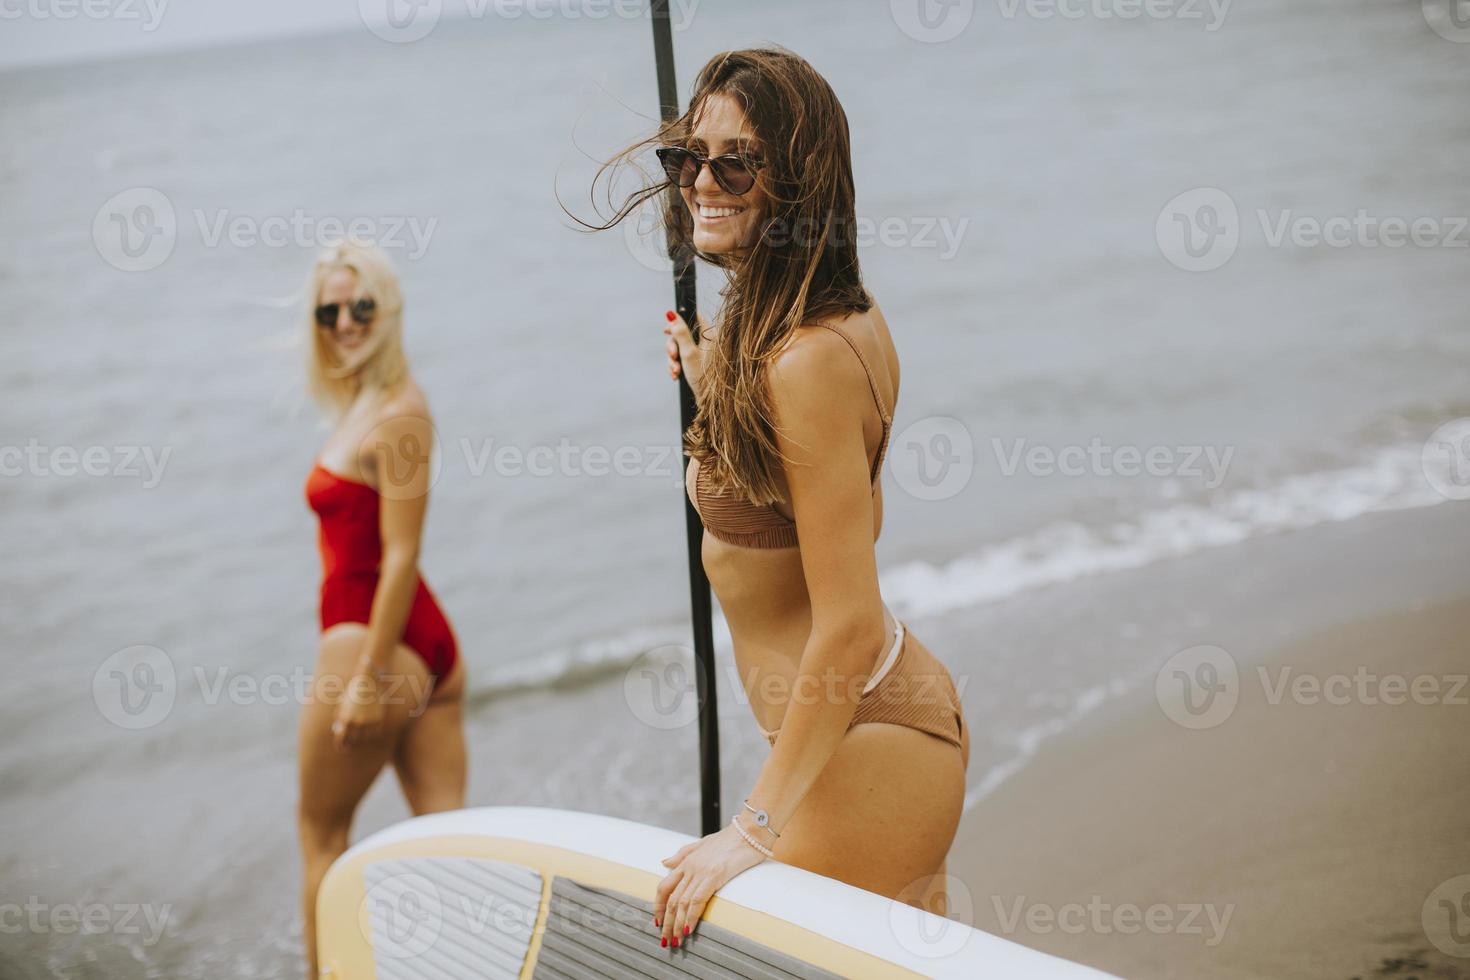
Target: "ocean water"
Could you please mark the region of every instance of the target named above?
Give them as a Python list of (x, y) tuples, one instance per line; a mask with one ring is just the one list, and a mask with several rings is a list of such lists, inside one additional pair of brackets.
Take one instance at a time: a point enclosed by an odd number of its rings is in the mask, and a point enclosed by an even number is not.
[[(167, 926), (91, 933), (50, 928), (0, 935), (4, 975), (128, 977), (292, 976), (298, 954), (292, 690), (314, 659), (317, 553), (301, 486), (324, 431), (301, 391), (302, 281), (320, 221), (363, 219), (388, 238), (405, 285), (409, 354), (435, 411), (442, 467), (433, 492), (422, 566), (454, 622), (470, 669), (471, 802), (555, 804), (694, 829), (694, 729), (649, 723), (630, 682), (649, 654), (688, 641), (674, 390), (660, 365), (668, 276), (637, 227), (588, 236), (561, 209), (591, 216), (595, 161), (650, 130), (655, 88), (646, 20), (550, 17), (448, 19), (417, 43), (387, 43), (365, 30), (163, 56), (0, 73), (0, 359), (3, 545), (0, 639), (14, 682), (0, 714), (4, 902), (145, 907)], [(1024, 637), (1036, 594), (1086, 599), (1108, 577), (1320, 524), (1441, 503), (1461, 472), (1431, 433), (1470, 411), (1465, 92), (1470, 50), (1432, 32), (1419, 3), (1241, 1), (1221, 20), (1008, 16), (1009, 4), (978, 5), (958, 37), (927, 44), (900, 29), (900, 4), (702, 4), (675, 37), (682, 82), (714, 51), (772, 41), (806, 55), (833, 83), (851, 118), (866, 278), (893, 328), (904, 366), (879, 549), (886, 600), (968, 686), (972, 802), (1023, 761), (1035, 742), (1143, 677), (1163, 651), (1051, 647), (1041, 656), (997, 655), (976, 624)], [(759, 765), (761, 741), (726, 673), (720, 678), (727, 798), (736, 802)], [(1240, 239), (1219, 267), (1218, 243), (1192, 256), (1171, 239), (1180, 194), (1200, 244), (1222, 220)], [(386, 778), (364, 806), (361, 830), (404, 815)], [(112, 694), (119, 675), (169, 692), (131, 715)], [(138, 235), (173, 218), (173, 244), (121, 251), (118, 219)], [(1424, 244), (1385, 245), (1386, 219), (1421, 220)], [(1348, 244), (1311, 244), (1311, 228), (1337, 218)], [(703, 309), (713, 313), (719, 281), (702, 277)], [(135, 674), (139, 646), (154, 674)]]

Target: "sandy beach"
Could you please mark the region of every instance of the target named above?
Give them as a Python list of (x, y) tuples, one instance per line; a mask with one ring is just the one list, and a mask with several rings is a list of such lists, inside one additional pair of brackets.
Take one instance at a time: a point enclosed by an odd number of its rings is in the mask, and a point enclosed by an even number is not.
[[(1470, 868), (1470, 770), (1463, 752), (1470, 730), (1470, 596), (1402, 599), (1402, 592), (1436, 593), (1433, 584), (1406, 583), (1392, 556), (1403, 544), (1465, 515), (1453, 505), (1429, 514), (1391, 515), (1365, 534), (1332, 527), (1274, 544), (1285, 551), (1308, 549), (1320, 566), (1294, 596), (1337, 589), (1343, 566), (1324, 537), (1385, 546), (1381, 560), (1361, 550), (1357, 586), (1338, 593), (1342, 622), (1304, 632), (1257, 660), (1240, 639), (1181, 653), (1151, 682), (1042, 748), (1033, 762), (980, 801), (967, 817), (948, 863), (967, 888), (975, 925), (1031, 946), (1129, 977), (1461, 977), (1470, 975), (1470, 949), (1451, 941), (1449, 915), (1430, 893)], [(1180, 671), (1219, 688), (1217, 702), (1191, 716), (1169, 692)], [(1273, 578), (1305, 571), (1283, 562), (1263, 571), (1265, 593)], [(1396, 609), (1374, 612), (1375, 588), (1395, 594)], [(1238, 673), (1233, 685), (1218, 651), (1224, 649)], [(1207, 703), (1196, 686), (1196, 709)]]

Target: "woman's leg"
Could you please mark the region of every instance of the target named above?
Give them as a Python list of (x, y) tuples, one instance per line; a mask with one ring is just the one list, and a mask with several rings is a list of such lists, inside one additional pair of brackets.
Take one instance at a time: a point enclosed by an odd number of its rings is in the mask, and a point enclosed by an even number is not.
[(415, 815), (463, 808), (465, 800), (467, 757), (462, 718), (462, 697), (465, 684), (465, 670), (460, 656), (449, 672), (435, 687), (430, 703), (422, 715), (411, 720), (399, 742), (393, 760), (400, 784), (410, 807)]
[(947, 899), (943, 886), (944, 863), (963, 812), (967, 752), (931, 734), (900, 725), (875, 722), (855, 725), (846, 732), (839, 746), (773, 847), (777, 859), (943, 915)]
[(303, 860), (303, 918), (308, 980), (316, 978), (315, 902), (321, 881), (332, 862), (346, 850), (353, 817), (358, 804), (393, 753), (410, 718), (420, 708), (414, 697), (427, 689), (428, 674), (422, 660), (405, 646), (396, 648), (389, 669), (390, 675), (404, 680), (384, 693), (398, 695), (387, 699), (383, 732), (373, 741), (338, 750), (330, 728), (366, 638), (368, 629), (362, 624), (345, 623), (334, 626), (322, 635), (311, 695), (301, 711), (298, 735), (299, 786), (298, 830)]

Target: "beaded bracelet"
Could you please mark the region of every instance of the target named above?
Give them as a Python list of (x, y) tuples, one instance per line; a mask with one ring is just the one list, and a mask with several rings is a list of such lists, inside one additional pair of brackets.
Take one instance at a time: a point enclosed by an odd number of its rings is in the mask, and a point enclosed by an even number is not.
[(738, 814), (732, 818), (731, 824), (746, 843), (768, 858), (774, 858), (773, 851), (757, 841), (743, 828), (738, 824)]

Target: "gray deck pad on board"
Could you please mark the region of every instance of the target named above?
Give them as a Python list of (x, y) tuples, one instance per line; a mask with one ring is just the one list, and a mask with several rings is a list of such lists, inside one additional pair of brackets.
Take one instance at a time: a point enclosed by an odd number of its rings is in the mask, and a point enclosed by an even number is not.
[(579, 980), (591, 976), (627, 980), (646, 978), (748, 978), (752, 980), (827, 980), (839, 976), (723, 928), (704, 921), (676, 948), (661, 948), (658, 931), (652, 924), (652, 904), (617, 891), (589, 887), (559, 876), (552, 879), (551, 905), (533, 976), (534, 980)]
[(365, 899), (377, 976), (382, 980), (465, 980), (472, 978), (515, 980), (523, 969), (540, 905), (542, 878), (537, 870), (509, 862), (461, 857), (424, 857), (374, 862), (364, 868)]

